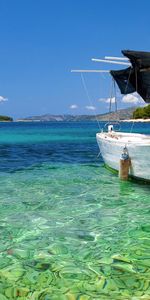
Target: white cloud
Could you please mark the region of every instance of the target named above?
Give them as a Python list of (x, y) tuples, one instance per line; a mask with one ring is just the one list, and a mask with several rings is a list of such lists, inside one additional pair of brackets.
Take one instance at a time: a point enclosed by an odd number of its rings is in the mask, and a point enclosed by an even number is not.
[[(101, 98), (97, 100), (100, 102), (110, 103), (110, 98)], [(111, 103), (115, 103), (115, 97), (112, 97), (111, 99)]]
[(123, 103), (127, 103), (138, 104), (143, 102), (142, 98), (136, 93), (132, 94), (128, 94), (124, 96), (123, 95), (122, 101)]
[(6, 97), (0, 96), (0, 102), (4, 102), (8, 100)]
[[(136, 93), (124, 95), (121, 99), (120, 95), (119, 98), (118, 96), (116, 100), (118, 101), (118, 100), (124, 103), (131, 104), (140, 104), (144, 105), (144, 102), (140, 96), (135, 92)], [(101, 102), (110, 103), (110, 98), (101, 98), (97, 101)], [(112, 96), (111, 101), (112, 104), (115, 103), (115, 97), (113, 97)]]
[(94, 106), (86, 106), (85, 108), (88, 110), (94, 110), (92, 111), (96, 110), (96, 107)]
[(78, 107), (78, 105), (74, 104), (73, 103), (70, 107), (70, 109), (77, 109)]
[(101, 98), (97, 100), (100, 102), (105, 102), (106, 98)]
[(109, 98), (105, 99), (106, 104), (107, 103), (110, 103), (111, 100), (111, 103), (115, 103), (116, 99), (115, 97), (111, 97), (113, 98)]

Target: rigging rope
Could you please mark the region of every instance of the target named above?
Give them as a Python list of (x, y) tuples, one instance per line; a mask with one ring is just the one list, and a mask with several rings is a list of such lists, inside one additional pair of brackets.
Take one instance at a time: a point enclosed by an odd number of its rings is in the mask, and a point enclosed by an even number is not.
[(132, 68), (130, 68), (130, 70), (127, 82), (125, 89), (125, 95), (128, 87), (130, 76), (131, 76)]
[[(118, 110), (117, 104), (116, 89), (115, 81), (113, 78), (111, 82), (110, 97), (109, 110), (109, 114), (112, 112), (112, 106), (113, 102), (112, 101), (113, 97), (113, 93), (114, 93), (115, 105), (115, 112), (119, 111)], [(82, 72), (81, 74), (81, 79), (83, 87), (85, 91), (85, 93), (87, 96), (89, 102), (92, 107), (93, 105), (93, 104), (90, 96), (88, 90), (83, 74)], [(127, 90), (131, 73), (132, 70), (130, 70), (126, 86), (125, 91)], [(97, 122), (98, 126), (100, 130), (102, 129), (100, 125), (98, 118), (97, 120), (97, 116), (94, 112), (95, 119)], [(130, 132), (132, 132), (134, 125), (134, 121), (132, 121), (132, 124)], [(120, 118), (118, 113), (118, 120), (116, 121), (120, 122)], [(110, 121), (111, 116), (109, 115), (109, 121), (108, 120), (109, 124), (111, 120)], [(136, 83), (137, 85), (137, 81), (136, 79)]]
[(117, 98), (116, 91), (116, 84), (114, 79), (114, 91), (115, 105), (115, 111), (117, 114), (117, 118), (116, 119), (120, 130), (120, 116), (118, 112)]
[[(127, 82), (125, 90), (125, 94), (126, 92), (128, 87), (130, 76), (131, 76), (132, 68), (130, 68), (129, 76)], [(137, 89), (137, 69), (135, 69), (136, 85), (136, 91)], [(130, 128), (130, 132), (131, 134), (134, 126), (134, 121), (132, 121), (131, 130)]]
[[(114, 79), (114, 86), (115, 87), (111, 86), (111, 89), (115, 88), (114, 89), (114, 93), (115, 103), (115, 111), (117, 112), (118, 109), (117, 108), (116, 94), (116, 90), (115, 81)], [(125, 95), (126, 93), (126, 92), (128, 88), (130, 78), (132, 70), (132, 69), (131, 67), (129, 74), (125, 89)], [(112, 90), (111, 90), (110, 104), (109, 111), (110, 112), (111, 112), (112, 100)], [(130, 133), (132, 132), (135, 122), (133, 121), (132, 120), (131, 130), (130, 128)], [(135, 71), (136, 73), (136, 91), (137, 89), (137, 70)], [(118, 113), (118, 123), (120, 120), (119, 114)], [(110, 123), (110, 118), (109, 121)]]
[[(110, 96), (109, 109), (109, 115), (111, 112), (112, 104), (113, 90), (113, 80), (112, 78), (110, 92)], [(110, 121), (110, 114), (109, 116), (109, 123)]]
[[(116, 92), (116, 88), (115, 79), (114, 82), (114, 91), (115, 105), (115, 111), (116, 113), (118, 109), (117, 106), (117, 101)], [(119, 118), (119, 115), (118, 116)]]
[[(83, 74), (82, 72), (81, 75), (81, 79), (83, 86), (84, 89), (87, 96), (89, 102), (92, 107), (93, 105), (93, 104), (90, 96), (87, 88)], [(95, 118), (97, 122), (100, 132), (101, 131), (101, 127), (97, 118), (97, 115), (94, 113)]]
[(135, 124), (134, 119), (132, 122), (131, 130), (130, 128), (130, 133), (132, 133), (133, 128)]
[[(136, 82), (136, 92), (138, 88), (137, 74), (137, 68), (135, 68), (135, 72)], [(130, 128), (130, 133), (132, 133), (133, 129), (133, 128), (135, 124), (134, 119), (132, 122), (131, 130)]]
[[(109, 124), (111, 120), (110, 121), (111, 115), (110, 115), (112, 111), (112, 103), (113, 105), (112, 99), (114, 98), (115, 110), (116, 114), (117, 112), (117, 104), (116, 89), (115, 81), (112, 77), (111, 85), (110, 94), (109, 110)], [(118, 123), (120, 121), (119, 117), (119, 113), (118, 116), (118, 121), (117, 119)], [(114, 97), (113, 96), (114, 93)]]

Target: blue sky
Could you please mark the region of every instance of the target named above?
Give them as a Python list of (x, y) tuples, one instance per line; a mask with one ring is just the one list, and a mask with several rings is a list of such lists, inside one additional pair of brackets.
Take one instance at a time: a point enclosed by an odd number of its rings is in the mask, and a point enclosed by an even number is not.
[[(54, 114), (79, 114), (102, 113), (108, 110), (108, 103), (98, 99), (107, 99), (109, 96), (109, 90), (110, 80), (108, 75), (103, 76), (99, 74), (85, 74), (84, 77), (90, 98), (90, 102), (83, 88), (80, 74), (74, 74), (69, 71), (72, 69), (96, 69), (101, 68), (109, 69), (110, 65), (103, 65), (91, 61), (91, 57), (104, 57), (105, 55), (120, 56), (121, 49), (126, 49), (150, 51), (150, 31), (149, 20), (150, 2), (146, 0), (141, 1), (127, 0), (125, 2), (108, 0), (69, 0), (12, 0), (0, 0), (0, 110), (0, 114), (10, 115), (16, 118), (34, 115), (39, 115), (47, 113)], [(124, 107), (130, 106), (129, 102), (124, 103), (120, 101), (119, 106)], [(95, 111), (89, 108), (90, 106), (95, 106)], [(113, 69), (118, 67), (111, 66)]]

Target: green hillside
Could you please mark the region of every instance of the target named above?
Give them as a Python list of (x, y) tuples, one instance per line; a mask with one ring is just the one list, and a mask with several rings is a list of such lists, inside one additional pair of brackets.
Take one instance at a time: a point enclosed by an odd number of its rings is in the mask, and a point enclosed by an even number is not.
[(136, 109), (133, 113), (133, 118), (136, 119), (149, 119), (150, 117), (150, 104), (144, 107), (140, 107)]

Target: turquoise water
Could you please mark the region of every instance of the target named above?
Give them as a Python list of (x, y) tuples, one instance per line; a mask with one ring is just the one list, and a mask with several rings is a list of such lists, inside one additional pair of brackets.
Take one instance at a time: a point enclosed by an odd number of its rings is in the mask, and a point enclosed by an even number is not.
[[(97, 157), (99, 152), (94, 135), (98, 131), (96, 123), (12, 123), (0, 123), (0, 207), (0, 300), (12, 299), (29, 300), (68, 300), (119, 299), (128, 300), (150, 299), (150, 185), (133, 181), (121, 182), (116, 175), (105, 169), (101, 157)], [(146, 133), (150, 132), (150, 124), (136, 124), (134, 131)], [(124, 124), (121, 128), (125, 131), (130, 129), (131, 124)]]

